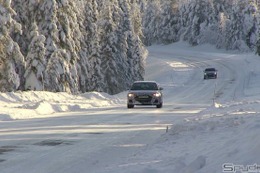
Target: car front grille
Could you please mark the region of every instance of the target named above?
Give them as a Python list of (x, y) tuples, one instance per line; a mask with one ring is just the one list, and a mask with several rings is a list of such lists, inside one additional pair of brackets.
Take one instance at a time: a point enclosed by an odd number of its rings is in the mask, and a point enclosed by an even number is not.
[(139, 95), (141, 96), (137, 96), (136, 95), (135, 100), (141, 103), (150, 103), (152, 99), (152, 96), (146, 95)]
[(215, 77), (215, 74), (211, 73), (206, 75), (209, 77)]

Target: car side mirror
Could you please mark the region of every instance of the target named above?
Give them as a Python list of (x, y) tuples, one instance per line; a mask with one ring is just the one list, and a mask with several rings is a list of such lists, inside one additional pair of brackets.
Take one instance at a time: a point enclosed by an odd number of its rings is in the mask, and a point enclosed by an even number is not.
[(159, 87), (159, 90), (163, 90), (163, 88), (161, 87)]

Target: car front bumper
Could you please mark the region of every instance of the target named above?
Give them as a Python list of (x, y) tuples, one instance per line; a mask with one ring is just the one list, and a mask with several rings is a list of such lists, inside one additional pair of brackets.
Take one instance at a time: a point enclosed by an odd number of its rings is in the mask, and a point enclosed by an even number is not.
[(215, 74), (208, 74), (203, 76), (205, 77), (203, 78), (211, 79), (212, 78), (213, 79), (217, 77), (217, 75)]
[(153, 97), (149, 96), (149, 97), (142, 98), (138, 97), (128, 98), (128, 100), (127, 104), (130, 105), (158, 105), (162, 104), (162, 98), (160, 97)]

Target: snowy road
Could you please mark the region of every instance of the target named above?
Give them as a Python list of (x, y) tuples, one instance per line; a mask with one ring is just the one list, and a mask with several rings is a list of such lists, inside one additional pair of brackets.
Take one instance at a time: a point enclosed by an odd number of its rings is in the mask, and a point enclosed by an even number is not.
[[(166, 131), (166, 127), (170, 125), (169, 123), (181, 118), (181, 109), (171, 110), (168, 105), (164, 109), (158, 110), (154, 108), (138, 108), (128, 111), (125, 106), (108, 109), (100, 109), (82, 113), (75, 113), (70, 116), (56, 118), (31, 120), (23, 120), (3, 123), (0, 130), (1, 145), (5, 147), (0, 148), (0, 153), (10, 150), (15, 150), (5, 157), (8, 161), (0, 163), (1, 173), (8, 172), (19, 172), (21, 169), (28, 173), (54, 172), (58, 172), (62, 173), (83, 172), (87, 170), (91, 172), (101, 172), (107, 169), (112, 170), (120, 164), (127, 164), (123, 160), (136, 152), (143, 147), (157, 139), (160, 135)], [(197, 110), (191, 109), (192, 113)]]
[[(165, 134), (167, 127), (171, 127), (173, 123), (181, 123), (186, 118), (191, 118), (196, 116), (202, 111), (213, 105), (213, 100), (217, 102), (229, 102), (244, 99), (248, 96), (246, 93), (250, 85), (249, 74), (253, 72), (247, 71), (249, 63), (246, 58), (230, 54), (217, 54), (191, 50), (184, 50), (177, 46), (172, 49), (166, 46), (154, 46), (149, 49), (149, 56), (147, 60), (146, 75), (146, 80), (156, 80), (164, 87), (164, 105), (162, 109), (157, 109), (153, 107), (136, 107), (133, 109), (126, 109), (125, 101), (116, 105), (102, 108), (94, 108), (81, 112), (58, 113), (56, 117), (36, 119), (29, 119), (13, 121), (1, 121), (0, 132), (0, 173), (79, 173), (83, 172), (94, 173), (119, 172), (157, 172), (147, 169), (138, 170), (141, 167), (147, 167), (161, 164), (164, 160), (151, 157), (147, 157), (147, 152), (154, 153), (147, 149), (157, 143), (161, 136)], [(203, 70), (207, 67), (214, 67), (218, 69), (219, 75), (217, 80), (203, 80)], [(122, 93), (117, 96), (124, 101), (126, 93)], [(146, 156), (141, 155), (146, 150)], [(135, 160), (136, 155), (139, 159)]]

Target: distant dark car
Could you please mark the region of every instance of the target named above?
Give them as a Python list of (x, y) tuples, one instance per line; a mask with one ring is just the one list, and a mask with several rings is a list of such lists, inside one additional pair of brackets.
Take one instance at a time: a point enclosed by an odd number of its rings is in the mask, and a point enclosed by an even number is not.
[(157, 108), (161, 108), (163, 104), (162, 88), (155, 82), (153, 81), (137, 81), (132, 84), (131, 88), (128, 92), (127, 97), (127, 108), (134, 108), (135, 105), (156, 105)]
[(206, 68), (204, 71), (204, 79), (216, 79), (217, 77), (217, 70), (214, 68)]

